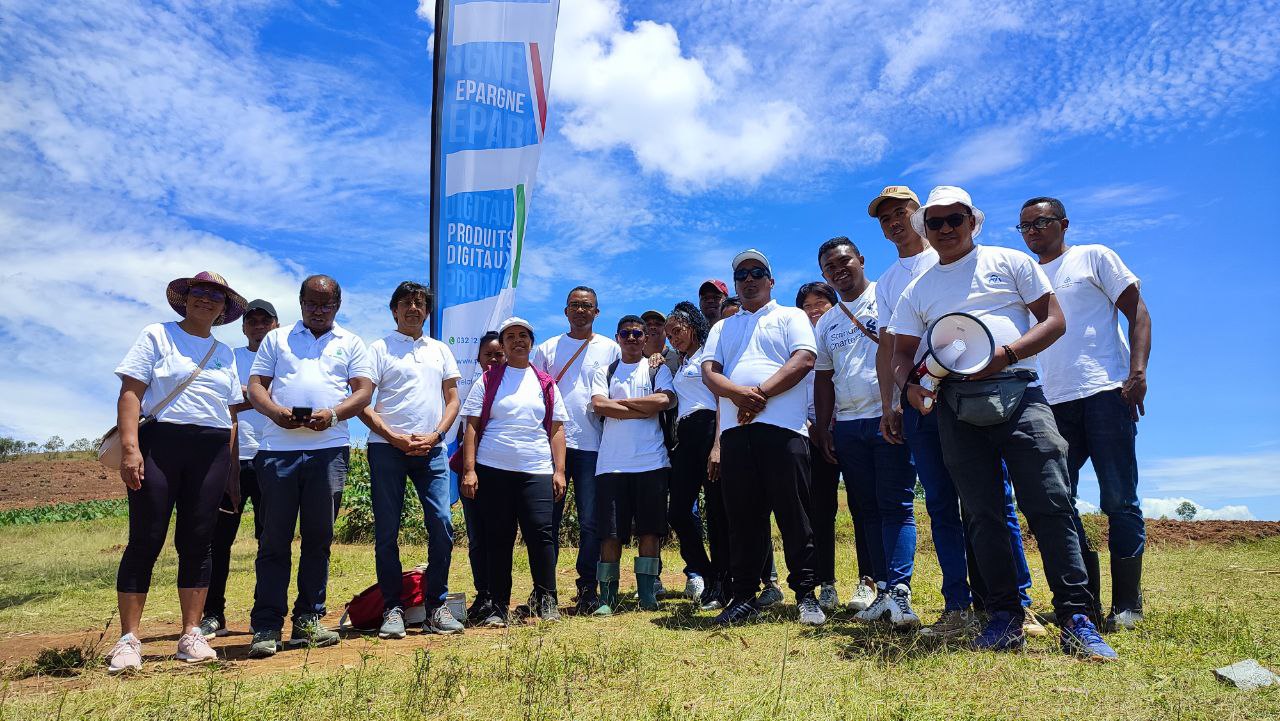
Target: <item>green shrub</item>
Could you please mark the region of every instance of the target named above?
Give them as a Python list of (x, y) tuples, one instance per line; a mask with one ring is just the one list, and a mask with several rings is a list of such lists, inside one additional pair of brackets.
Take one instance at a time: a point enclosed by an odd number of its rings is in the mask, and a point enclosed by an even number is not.
[(0, 527), (52, 522), (94, 520), (103, 518), (126, 517), (128, 513), (127, 499), (111, 499), (57, 504), (28, 508), (13, 509), (0, 512)]

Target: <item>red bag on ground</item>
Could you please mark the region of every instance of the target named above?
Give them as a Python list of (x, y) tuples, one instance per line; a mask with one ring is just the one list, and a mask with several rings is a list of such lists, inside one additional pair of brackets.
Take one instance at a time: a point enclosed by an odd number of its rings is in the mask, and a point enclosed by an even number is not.
[[(361, 630), (375, 630), (381, 627), (384, 602), (379, 585), (375, 584), (357, 595), (347, 603), (339, 626)], [(416, 568), (403, 573), (402, 580), (401, 601), (405, 610), (405, 623), (414, 623), (410, 618), (411, 609), (417, 609), (417, 624), (425, 620), (425, 575), (423, 569)]]

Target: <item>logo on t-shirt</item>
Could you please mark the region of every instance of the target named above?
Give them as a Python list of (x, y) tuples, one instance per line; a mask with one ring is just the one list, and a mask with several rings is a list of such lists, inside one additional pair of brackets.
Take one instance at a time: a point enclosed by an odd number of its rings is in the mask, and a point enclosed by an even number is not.
[(1002, 276), (997, 273), (990, 273), (987, 278), (989, 284), (994, 285), (1002, 284), (1006, 281)]
[(344, 348), (338, 347), (335, 352), (334, 355), (338, 357), (345, 357), (345, 353), (343, 349)]

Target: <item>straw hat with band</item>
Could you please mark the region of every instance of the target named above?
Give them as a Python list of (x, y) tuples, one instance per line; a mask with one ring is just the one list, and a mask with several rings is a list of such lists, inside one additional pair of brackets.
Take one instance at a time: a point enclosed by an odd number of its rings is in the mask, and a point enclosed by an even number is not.
[(186, 317), (187, 294), (191, 286), (197, 284), (210, 285), (218, 288), (226, 294), (224, 312), (215, 319), (213, 325), (223, 325), (239, 319), (245, 312), (247, 305), (245, 298), (230, 288), (224, 277), (217, 273), (209, 271), (203, 271), (192, 277), (175, 279), (169, 283), (166, 291), (167, 299), (171, 307), (182, 317)]
[(968, 192), (958, 187), (952, 186), (937, 186), (930, 192), (927, 202), (911, 215), (911, 223), (914, 230), (922, 237), (926, 235), (925, 218), (925, 213), (928, 208), (950, 205), (958, 203), (967, 206), (975, 219), (975, 226), (971, 237), (975, 239), (980, 235), (985, 219), (985, 214), (973, 205), (971, 198)]

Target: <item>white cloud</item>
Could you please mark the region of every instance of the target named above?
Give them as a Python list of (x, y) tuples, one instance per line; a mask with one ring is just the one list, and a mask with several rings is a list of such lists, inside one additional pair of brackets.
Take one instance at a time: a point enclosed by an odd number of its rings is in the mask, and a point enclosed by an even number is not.
[(1196, 508), (1195, 520), (1257, 520), (1246, 505), (1225, 505), (1216, 509), (1209, 508), (1184, 497), (1171, 497), (1169, 498), (1142, 498), (1141, 505), (1144, 516), (1150, 518), (1159, 518), (1178, 519), (1177, 510), (1182, 503), (1191, 502)]
[(1243, 499), (1275, 496), (1280, 488), (1280, 451), (1200, 456), (1160, 459), (1141, 463), (1140, 477), (1141, 487), (1164, 493), (1193, 493), (1199, 497)]

